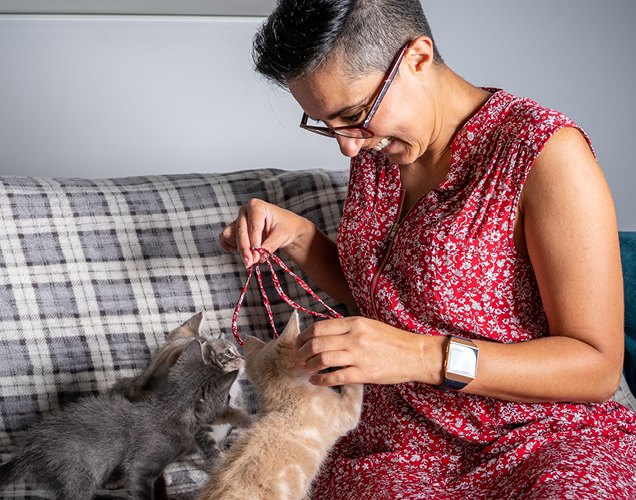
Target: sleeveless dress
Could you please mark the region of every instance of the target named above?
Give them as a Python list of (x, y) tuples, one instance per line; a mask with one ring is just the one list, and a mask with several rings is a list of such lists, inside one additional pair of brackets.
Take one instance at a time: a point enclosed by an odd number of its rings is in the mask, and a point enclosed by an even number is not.
[[(374, 151), (364, 150), (352, 160), (349, 187), (338, 235), (339, 259), (362, 315), (414, 333), (448, 335), (506, 343), (519, 342), (550, 335), (531, 263), (516, 251), (513, 240), (513, 227), (521, 191), (530, 168), (549, 138), (562, 127), (577, 127), (568, 117), (500, 90), (465, 125), (452, 142), (452, 164), (445, 182), (422, 198), (400, 222), (402, 200), (399, 167)], [(602, 404), (535, 404), (511, 402), (456, 392), (442, 392), (426, 384), (406, 383), (395, 385), (366, 385), (361, 421), (357, 428), (339, 441), (321, 470), (314, 493), (314, 500), (479, 499), (636, 499), (636, 414), (612, 401)]]

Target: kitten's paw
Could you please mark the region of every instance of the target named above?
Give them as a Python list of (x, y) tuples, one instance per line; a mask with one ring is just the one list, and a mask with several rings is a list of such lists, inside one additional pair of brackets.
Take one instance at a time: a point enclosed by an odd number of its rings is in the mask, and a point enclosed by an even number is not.
[(240, 433), (239, 429), (233, 428), (228, 434), (223, 441), (222, 446), (222, 450), (225, 451), (229, 450), (237, 438)]
[(245, 412), (238, 410), (236, 415), (235, 424), (239, 427), (246, 428), (250, 426), (255, 422), (255, 418)]

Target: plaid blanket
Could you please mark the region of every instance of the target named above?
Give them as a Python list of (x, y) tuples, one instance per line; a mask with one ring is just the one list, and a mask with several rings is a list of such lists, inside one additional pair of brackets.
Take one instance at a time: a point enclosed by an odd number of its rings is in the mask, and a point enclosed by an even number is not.
[[(236, 173), (139, 177), (100, 180), (0, 177), (0, 461), (8, 460), (21, 433), (38, 417), (82, 396), (108, 390), (119, 378), (132, 376), (146, 367), (152, 354), (164, 343), (167, 333), (198, 311), (205, 311), (204, 329), (221, 331), (231, 339), (231, 316), (248, 274), (237, 256), (224, 253), (218, 243), (218, 233), (236, 217), (238, 207), (254, 197), (264, 199), (309, 218), (328, 234), (335, 237), (347, 185), (348, 172), (315, 170), (291, 172), (264, 169)], [(193, 455), (169, 467), (173, 480), (169, 493), (176, 499), (190, 499), (207, 476), (199, 456)], [(253, 279), (238, 320), (239, 332), (268, 337), (271, 329), (256, 283)], [(52, 494), (31, 483), (19, 483), (0, 490), (0, 498), (29, 499), (53, 498)], [(277, 274), (289, 296), (308, 309), (321, 309), (287, 274)], [(266, 288), (279, 329), (283, 327), (292, 309), (279, 299), (264, 270)], [(345, 308), (320, 294), (329, 305), (346, 314)], [(307, 279), (300, 270), (288, 263), (294, 272)], [(116, 494), (104, 492), (104, 499)]]

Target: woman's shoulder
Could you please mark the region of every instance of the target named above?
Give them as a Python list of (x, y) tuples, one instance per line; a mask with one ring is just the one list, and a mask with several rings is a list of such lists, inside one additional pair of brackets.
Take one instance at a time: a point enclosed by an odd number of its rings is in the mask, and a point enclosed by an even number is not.
[(558, 130), (564, 127), (578, 127), (575, 122), (562, 112), (546, 107), (527, 97), (519, 97), (499, 89), (493, 96), (494, 101), (488, 114), (493, 123), (493, 129), (518, 140), (544, 142)]

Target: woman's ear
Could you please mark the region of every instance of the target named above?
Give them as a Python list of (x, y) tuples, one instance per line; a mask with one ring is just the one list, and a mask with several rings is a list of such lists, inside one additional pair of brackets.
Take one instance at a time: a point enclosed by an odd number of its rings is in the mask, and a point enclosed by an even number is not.
[(426, 76), (434, 62), (434, 49), (432, 39), (426, 36), (421, 36), (412, 41), (404, 57), (405, 63), (414, 74)]

